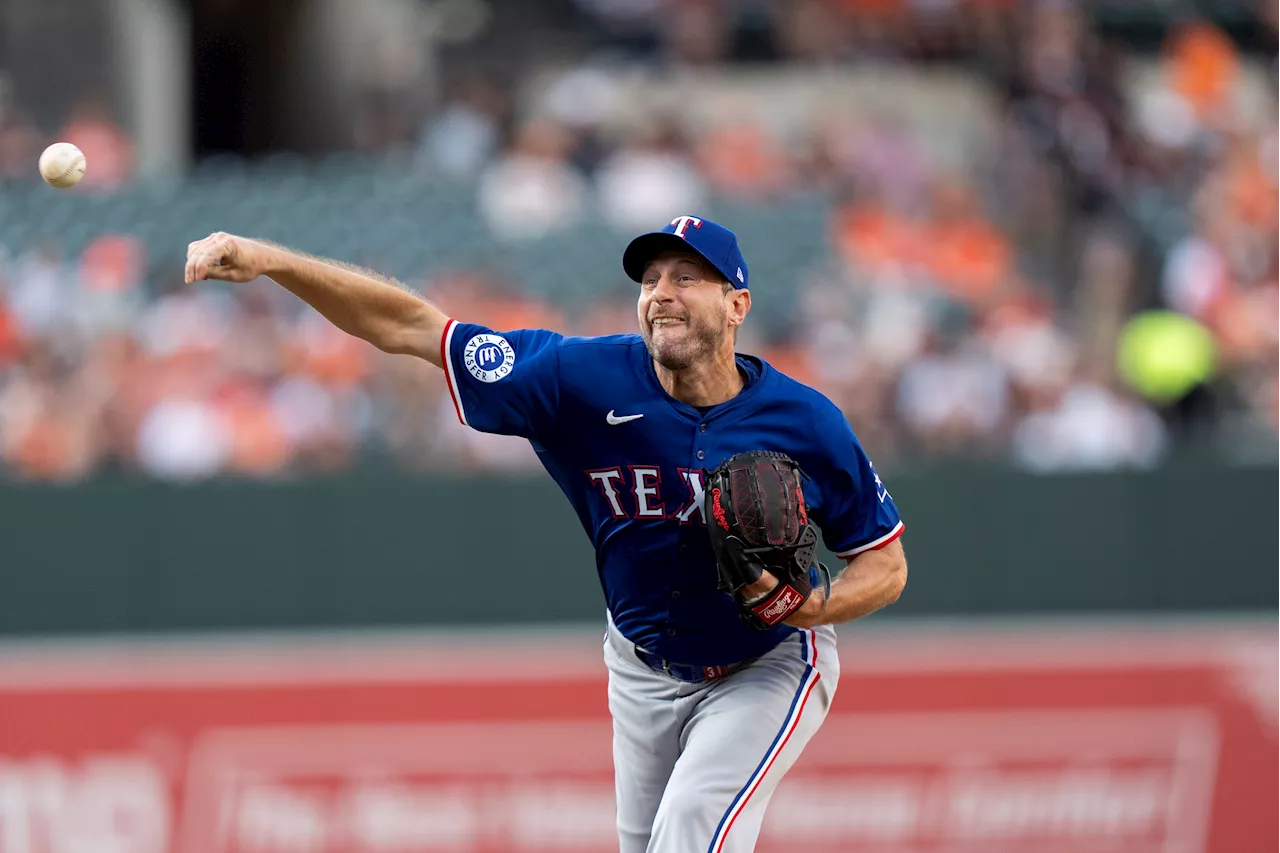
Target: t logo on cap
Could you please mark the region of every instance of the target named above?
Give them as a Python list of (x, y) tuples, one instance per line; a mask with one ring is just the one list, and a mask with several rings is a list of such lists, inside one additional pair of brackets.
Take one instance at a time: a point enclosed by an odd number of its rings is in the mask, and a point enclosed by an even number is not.
[(702, 228), (702, 219), (686, 215), (675, 218), (670, 224), (675, 227), (674, 235), (687, 239), (685, 231), (690, 223), (696, 228)]
[(640, 235), (630, 242), (623, 254), (623, 268), (632, 281), (641, 282), (647, 266), (652, 259), (665, 252), (672, 252), (684, 255), (695, 254), (737, 289), (747, 289), (749, 281), (747, 266), (733, 232), (709, 219), (688, 215), (679, 215), (661, 230)]

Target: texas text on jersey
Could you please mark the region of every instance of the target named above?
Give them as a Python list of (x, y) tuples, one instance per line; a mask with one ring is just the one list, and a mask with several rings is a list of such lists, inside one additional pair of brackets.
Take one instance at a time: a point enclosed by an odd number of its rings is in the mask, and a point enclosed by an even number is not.
[(746, 384), (738, 396), (704, 411), (670, 397), (662, 388), (643, 340), (637, 334), (577, 339), (538, 329), (496, 333), (480, 326), (449, 322), (442, 342), (450, 390), (460, 421), (482, 431), (521, 436), (531, 441), (543, 464), (571, 502), (595, 548), (598, 572), (613, 622), (628, 639), (663, 658), (701, 666), (728, 664), (761, 655), (796, 630), (782, 625), (768, 631), (755, 631), (740, 618), (737, 604), (719, 588), (702, 505), (705, 472), (738, 451), (760, 449), (788, 453), (806, 473), (805, 499), (828, 548), (844, 559), (893, 540), (904, 528), (897, 509), (840, 410), (822, 395), (748, 354), (736, 358)]

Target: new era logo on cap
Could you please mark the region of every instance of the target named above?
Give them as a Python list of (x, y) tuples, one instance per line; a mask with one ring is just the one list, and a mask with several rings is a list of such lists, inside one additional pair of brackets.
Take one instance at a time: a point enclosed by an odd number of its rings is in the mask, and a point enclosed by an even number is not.
[(624, 253), (623, 262), (624, 270), (633, 281), (641, 282), (646, 265), (661, 252), (689, 250), (700, 256), (737, 289), (746, 289), (748, 285), (748, 274), (746, 262), (739, 248), (736, 236), (732, 231), (710, 220), (690, 215), (677, 216), (662, 230), (644, 234), (632, 240)]

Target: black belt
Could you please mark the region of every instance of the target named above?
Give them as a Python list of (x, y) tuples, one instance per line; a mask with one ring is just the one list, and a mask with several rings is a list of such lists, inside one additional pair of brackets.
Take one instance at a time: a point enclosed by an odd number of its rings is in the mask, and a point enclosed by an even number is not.
[(655, 654), (636, 646), (635, 653), (638, 659), (654, 671), (663, 673), (677, 680), (688, 683), (699, 683), (724, 677), (740, 670), (748, 664), (749, 660), (727, 665), (709, 666), (702, 666), (679, 664), (668, 661)]

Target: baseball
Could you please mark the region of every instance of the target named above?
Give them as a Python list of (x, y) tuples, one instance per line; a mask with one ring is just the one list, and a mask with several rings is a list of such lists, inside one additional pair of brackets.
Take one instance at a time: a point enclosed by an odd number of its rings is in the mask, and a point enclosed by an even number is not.
[(39, 170), (44, 180), (53, 187), (62, 189), (74, 186), (83, 178), (86, 168), (85, 156), (75, 145), (65, 142), (57, 142), (46, 148), (39, 159)]

